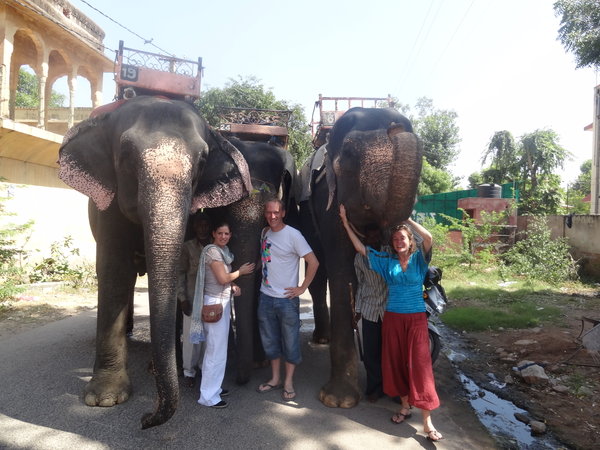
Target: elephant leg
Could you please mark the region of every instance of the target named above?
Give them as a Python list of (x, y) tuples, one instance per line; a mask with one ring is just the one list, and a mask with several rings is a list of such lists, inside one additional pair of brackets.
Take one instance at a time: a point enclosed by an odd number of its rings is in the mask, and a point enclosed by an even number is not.
[(236, 347), (237, 365), (236, 384), (243, 385), (249, 382), (253, 363), (253, 301), (254, 292), (252, 288), (254, 284), (254, 279), (240, 279), (238, 283), (242, 292), (241, 296), (234, 298), (235, 314), (236, 340)]
[(331, 368), (330, 380), (321, 388), (320, 399), (326, 406), (349, 408), (355, 406), (360, 398), (360, 392), (358, 384), (357, 354), (354, 343), (354, 334), (352, 326), (352, 310), (350, 300), (350, 289), (356, 289), (356, 277), (354, 269), (354, 263), (355, 250), (342, 227), (336, 207), (326, 212), (326, 222), (329, 226), (321, 228), (323, 248), (325, 254), (331, 257), (325, 259), (325, 266), (328, 277), (330, 298), (331, 332), (330, 350)]
[[(313, 310), (315, 325), (312, 337), (313, 342), (319, 344), (328, 344), (330, 341), (330, 320), (329, 309), (327, 303), (327, 276), (324, 264), (321, 264), (318, 269), (315, 277), (309, 287), (309, 292), (313, 302)], [(318, 260), (323, 262), (323, 259)]]
[(129, 398), (131, 387), (126, 368), (127, 364), (126, 325), (129, 308), (129, 301), (135, 285), (137, 274), (133, 261), (133, 251), (131, 244), (135, 231), (134, 226), (125, 219), (114, 205), (104, 212), (99, 212), (90, 219), (95, 221), (97, 245), (96, 268), (98, 279), (98, 302), (96, 348), (96, 355), (93, 377), (86, 386), (84, 392), (84, 402), (90, 406), (111, 406), (124, 402)]

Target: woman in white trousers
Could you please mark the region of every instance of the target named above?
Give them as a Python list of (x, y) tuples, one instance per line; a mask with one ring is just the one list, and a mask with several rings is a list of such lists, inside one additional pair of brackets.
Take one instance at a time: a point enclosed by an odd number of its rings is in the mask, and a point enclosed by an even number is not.
[[(229, 332), (231, 300), (232, 296), (241, 294), (240, 288), (231, 282), (240, 276), (251, 273), (255, 267), (254, 263), (244, 263), (236, 272), (231, 272), (231, 264), (234, 259), (227, 246), (231, 236), (231, 230), (227, 223), (221, 222), (212, 230), (213, 244), (206, 246), (201, 254), (196, 283), (190, 338), (191, 342), (195, 343), (200, 340), (205, 339), (206, 345), (202, 367), (199, 404), (216, 408), (226, 408), (228, 403), (220, 398), (228, 393), (222, 387), (227, 357), (228, 336)], [(216, 322), (200, 322), (202, 305), (212, 305), (222, 303), (223, 311), (221, 319)]]

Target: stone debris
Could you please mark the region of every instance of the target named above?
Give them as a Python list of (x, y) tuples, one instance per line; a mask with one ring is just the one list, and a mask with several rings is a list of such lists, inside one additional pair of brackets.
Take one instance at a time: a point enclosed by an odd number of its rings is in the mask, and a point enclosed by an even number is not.
[(517, 420), (523, 423), (528, 424), (530, 423), (530, 419), (526, 414), (522, 413), (515, 413), (514, 416)]
[(528, 345), (537, 344), (537, 341), (532, 339), (524, 339), (514, 342), (514, 345), (524, 346)]
[(529, 422), (529, 425), (531, 429), (531, 433), (534, 435), (541, 435), (546, 433), (547, 429), (546, 424), (542, 422), (533, 420)]
[(569, 392), (569, 388), (566, 386), (558, 384), (552, 387), (553, 390), (559, 393), (565, 393)]

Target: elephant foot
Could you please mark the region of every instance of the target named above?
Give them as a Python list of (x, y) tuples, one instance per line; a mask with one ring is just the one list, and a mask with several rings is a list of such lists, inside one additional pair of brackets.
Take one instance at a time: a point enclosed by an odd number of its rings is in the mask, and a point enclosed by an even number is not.
[(91, 406), (111, 407), (117, 404), (123, 403), (128, 400), (131, 392), (131, 386), (127, 372), (124, 370), (117, 372), (100, 372), (94, 375), (85, 387), (84, 394), (84, 401), (86, 405)]
[(330, 341), (330, 339), (329, 335), (323, 335), (315, 330), (312, 335), (312, 342), (316, 344), (324, 345), (328, 345)]
[(247, 384), (250, 380), (250, 375), (248, 371), (242, 369), (238, 369), (236, 377), (235, 382), (238, 385), (243, 385)]
[(357, 387), (346, 381), (339, 381), (335, 382), (330, 380), (326, 385), (322, 387), (319, 396), (320, 401), (326, 406), (329, 407), (352, 408), (358, 404), (360, 397), (360, 393)]

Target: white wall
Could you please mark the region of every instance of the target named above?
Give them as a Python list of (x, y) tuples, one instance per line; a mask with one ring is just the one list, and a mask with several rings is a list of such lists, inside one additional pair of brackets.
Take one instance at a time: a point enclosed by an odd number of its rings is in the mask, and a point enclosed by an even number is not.
[[(88, 201), (87, 197), (73, 190), (69, 189), (42, 187), (30, 185), (19, 185), (8, 183), (0, 183), (0, 196), (10, 198), (3, 203), (6, 210), (16, 215), (0, 218), (3, 224), (21, 224), (31, 220), (35, 221), (28, 240), (24, 248), (29, 251), (32, 259), (36, 261), (50, 255), (50, 246), (55, 241), (62, 241), (66, 235), (71, 235), (73, 239), (72, 247), (79, 248), (81, 258), (95, 264), (95, 243), (89, 227), (87, 208)], [(23, 237), (18, 239), (20, 244), (24, 241)]]

